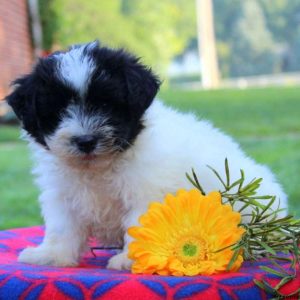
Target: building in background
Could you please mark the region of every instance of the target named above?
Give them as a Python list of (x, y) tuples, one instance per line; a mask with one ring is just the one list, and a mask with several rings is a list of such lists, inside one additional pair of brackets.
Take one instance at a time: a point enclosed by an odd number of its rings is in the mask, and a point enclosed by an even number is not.
[(11, 0), (7, 1), (0, 1), (0, 100), (8, 93), (10, 82), (18, 76), (27, 73), (30, 69), (33, 59), (33, 49), (31, 39), (28, 8), (26, 0)]

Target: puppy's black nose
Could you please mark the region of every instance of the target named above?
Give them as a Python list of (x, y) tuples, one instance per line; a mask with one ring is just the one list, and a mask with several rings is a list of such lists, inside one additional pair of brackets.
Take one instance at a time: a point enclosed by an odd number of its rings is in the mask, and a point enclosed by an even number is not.
[(76, 144), (77, 147), (81, 152), (88, 153), (92, 152), (95, 148), (97, 143), (97, 137), (96, 137), (92, 135), (83, 135), (81, 136), (73, 137), (72, 142)]

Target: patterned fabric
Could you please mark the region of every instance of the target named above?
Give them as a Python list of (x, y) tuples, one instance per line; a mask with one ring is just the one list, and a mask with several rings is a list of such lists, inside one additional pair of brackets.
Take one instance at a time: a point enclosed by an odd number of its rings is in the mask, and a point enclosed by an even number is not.
[[(62, 268), (30, 265), (17, 263), (17, 254), (25, 247), (37, 245), (41, 242), (44, 233), (42, 227), (28, 228), (0, 231), (0, 300), (7, 300), (22, 299), (26, 300), (35, 299), (55, 300), (66, 299), (128, 299), (132, 300), (139, 299), (147, 300), (164, 299), (212, 299), (216, 300), (239, 299), (255, 300), (260, 299), (268, 299), (272, 297), (254, 285), (253, 279), (265, 278), (274, 286), (280, 279), (273, 275), (267, 275), (257, 267), (261, 265), (270, 265), (264, 260), (254, 264), (246, 263), (238, 273), (210, 276), (183, 277), (134, 275), (126, 271), (114, 271), (105, 269), (108, 259), (117, 251), (99, 250), (95, 251), (98, 257), (93, 257), (92, 253), (87, 253), (82, 260), (80, 266), (75, 268)], [(297, 289), (300, 285), (300, 277), (284, 288), (283, 292), (288, 293)]]

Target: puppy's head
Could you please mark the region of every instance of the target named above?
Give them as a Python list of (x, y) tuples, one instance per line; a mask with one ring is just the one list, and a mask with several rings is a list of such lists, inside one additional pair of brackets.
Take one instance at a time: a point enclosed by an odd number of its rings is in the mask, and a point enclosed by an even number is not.
[(72, 47), (66, 52), (58, 52), (40, 60), (30, 74), (18, 79), (14, 83), (16, 89), (6, 98), (20, 120), (25, 131), (38, 143), (59, 157), (69, 160), (87, 161), (102, 156), (123, 151), (131, 145), (143, 126), (142, 121), (143, 114), (150, 105), (159, 88), (159, 80), (149, 69), (141, 64), (138, 59), (122, 50), (114, 50), (99, 46), (97, 42)]

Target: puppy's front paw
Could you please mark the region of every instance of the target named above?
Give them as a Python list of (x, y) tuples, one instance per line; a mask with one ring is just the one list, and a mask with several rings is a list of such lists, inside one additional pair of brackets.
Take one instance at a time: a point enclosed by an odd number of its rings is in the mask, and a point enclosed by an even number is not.
[(47, 265), (64, 267), (69, 266), (76, 266), (78, 261), (66, 252), (64, 254), (59, 248), (51, 247), (46, 247), (42, 245), (35, 248), (33, 247), (29, 247), (25, 249), (19, 254), (18, 261), (22, 263), (34, 264), (39, 265)]
[(111, 258), (110, 259), (107, 266), (108, 269), (123, 270), (131, 270), (132, 260), (129, 259), (127, 255), (128, 254), (127, 251), (125, 252), (121, 252), (121, 253), (116, 255)]

